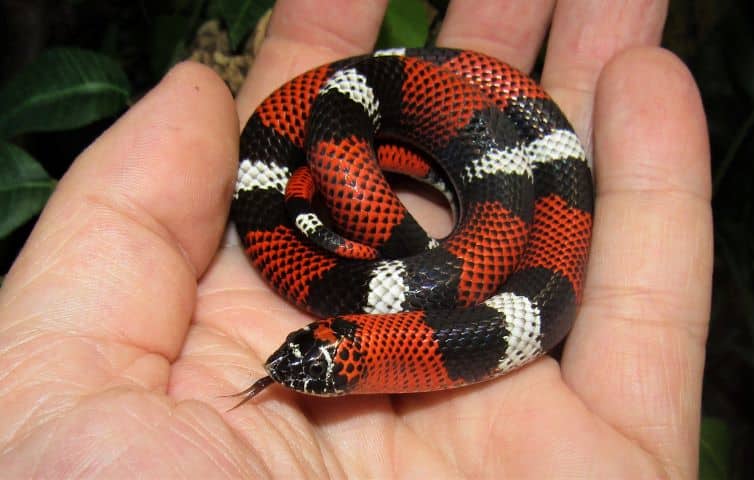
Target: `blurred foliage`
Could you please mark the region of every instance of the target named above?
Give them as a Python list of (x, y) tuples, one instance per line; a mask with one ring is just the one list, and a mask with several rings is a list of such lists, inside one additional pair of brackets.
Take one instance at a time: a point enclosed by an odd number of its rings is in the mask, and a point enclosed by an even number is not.
[(44, 52), (11, 80), (3, 85), (0, 91), (0, 138), (9, 138), (25, 132), (69, 129), (79, 127), (121, 111), (129, 98), (130, 88), (127, 78), (118, 64), (105, 55), (73, 48), (54, 48)]
[(112, 115), (124, 109), (130, 96), (128, 80), (118, 64), (105, 55), (75, 48), (57, 47), (46, 51), (0, 88), (0, 211), (8, 212), (0, 221), (0, 240), (40, 212), (56, 182), (49, 177), (42, 166), (24, 150), (2, 140), (30, 132), (72, 129)]
[(0, 238), (4, 237), (27, 221), (42, 209), (55, 186), (55, 181), (49, 177), (40, 164), (23, 150), (9, 143), (0, 141), (0, 211), (8, 212), (0, 218)]
[(700, 480), (707, 480), (726, 479), (730, 477), (730, 467), (731, 437), (728, 425), (723, 421), (719, 419), (711, 417), (705, 417), (702, 421), (701, 430), (700, 453), (700, 461), (699, 476)]
[[(750, 0), (671, 0), (663, 44), (686, 62), (698, 82), (708, 118), (713, 161), (715, 233), (716, 238), (713, 306), (704, 389), (700, 477), (705, 478), (754, 478), (754, 416), (752, 388), (754, 381), (754, 241), (754, 211), (752, 190), (754, 141), (754, 6)], [(0, 2), (0, 34), (4, 36), (0, 73), (0, 86), (34, 62), (49, 48), (69, 44), (109, 56), (124, 71), (136, 100), (151, 87), (174, 62), (186, 57), (199, 25), (211, 18), (220, 19), (229, 33), (231, 48), (240, 50), (254, 23), (273, 0), (166, 0), (159, 2), (100, 2), (92, 0), (65, 0), (55, 3), (38, 0)], [(26, 151), (21, 156), (38, 159), (42, 165), (30, 166), (24, 160), (0, 170), (0, 183), (17, 174), (21, 188), (34, 188), (38, 179), (51, 182), (66, 170), (75, 156), (112, 122), (112, 117), (77, 128), (70, 127), (64, 132), (25, 133), (12, 139), (16, 146), (3, 147), (4, 154), (17, 148)], [(447, 5), (447, 0), (392, 0), (380, 36), (378, 46), (419, 45), (436, 35)], [(6, 271), (32, 227), (33, 219), (1, 241), (2, 273)]]
[(700, 473), (718, 472), (718, 476), (709, 476), (704, 478), (754, 478), (754, 395), (751, 387), (754, 383), (754, 229), (754, 196), (752, 192), (754, 173), (754, 77), (754, 3), (742, 0), (672, 1), (664, 41), (664, 45), (683, 58), (694, 75), (702, 95), (710, 132), (713, 175), (713, 204), (715, 231), (715, 266), (712, 310), (703, 395), (703, 415), (702, 460), (710, 460), (712, 452), (717, 461), (730, 460), (728, 469), (715, 470), (709, 465), (701, 465)]
[(430, 13), (426, 3), (421, 0), (390, 0), (384, 21), (381, 27), (376, 48), (386, 48), (398, 46), (409, 47), (419, 47), (424, 46), (428, 36), (430, 24)]
[(215, 0), (214, 4), (218, 11), (215, 15), (211, 7), (209, 13), (209, 17), (218, 17), (223, 19), (228, 31), (232, 49), (237, 49), (243, 40), (248, 36), (264, 13), (274, 5), (274, 0), (258, 0), (254, 1), (244, 0)]

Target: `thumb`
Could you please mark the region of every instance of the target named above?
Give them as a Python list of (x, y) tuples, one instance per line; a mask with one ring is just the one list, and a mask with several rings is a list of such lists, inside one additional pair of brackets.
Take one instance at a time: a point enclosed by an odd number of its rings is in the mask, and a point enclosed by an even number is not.
[(49, 403), (33, 410), (43, 416), (65, 397), (84, 396), (111, 384), (126, 383), (154, 389), (167, 383), (167, 361), (178, 354), (193, 310), (197, 277), (207, 266), (221, 237), (227, 216), (237, 155), (238, 124), (233, 102), (225, 86), (209, 69), (185, 63), (173, 69), (158, 86), (129, 111), (75, 161), (52, 196), (27, 243), (7, 277), (0, 295), (0, 391), (14, 394), (0, 396), (0, 408), (6, 421), (0, 425), (0, 438), (11, 438), (14, 416), (28, 420), (29, 404)]

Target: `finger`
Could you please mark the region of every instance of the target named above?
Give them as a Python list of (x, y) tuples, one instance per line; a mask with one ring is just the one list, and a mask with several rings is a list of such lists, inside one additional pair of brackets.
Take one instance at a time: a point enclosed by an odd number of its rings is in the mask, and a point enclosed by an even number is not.
[(0, 410), (19, 413), (47, 398), (59, 403), (61, 395), (85, 395), (104, 386), (123, 382), (153, 388), (166, 384), (168, 361), (178, 354), (193, 310), (196, 279), (205, 269), (218, 244), (226, 219), (237, 155), (237, 119), (229, 91), (210, 69), (187, 63), (174, 68), (157, 87), (130, 110), (77, 159), (61, 181), (4, 284), (1, 295), (0, 347), (3, 388), (17, 389)]
[(336, 59), (367, 52), (373, 48), (386, 6), (386, 0), (359, 2), (348, 0), (332, 0), (325, 2), (302, 0), (278, 0), (275, 5), (265, 40), (243, 87), (237, 97), (240, 118), (244, 121), (262, 100), (274, 89), (295, 76), (309, 69)]
[(596, 206), (593, 241), (581, 314), (567, 343), (562, 365), (565, 379), (593, 410), (673, 468), (681, 469), (681, 477), (690, 476), (694, 469), (703, 360), (710, 301), (712, 248), (709, 155), (703, 109), (693, 78), (677, 58), (659, 49), (632, 49), (614, 59), (605, 69), (597, 90), (595, 118)]
[[(542, 84), (561, 107), (584, 142), (590, 142), (594, 94), (598, 77), (605, 63), (617, 53), (628, 47), (646, 45), (653, 46), (659, 44), (667, 8), (667, 0), (652, 0), (641, 2), (624, 1), (620, 2), (597, 0), (560, 0), (556, 6), (549, 38), (542, 77)], [(587, 149), (591, 152), (591, 144)]]
[(528, 71), (532, 68), (548, 27), (555, 0), (539, 0), (524, 2), (501, 2), (497, 0), (478, 0), (473, 3), (473, 8), (469, 8), (469, 2), (454, 1), (450, 3), (442, 28), (437, 40), (438, 45), (474, 50), (502, 60), (524, 71)]

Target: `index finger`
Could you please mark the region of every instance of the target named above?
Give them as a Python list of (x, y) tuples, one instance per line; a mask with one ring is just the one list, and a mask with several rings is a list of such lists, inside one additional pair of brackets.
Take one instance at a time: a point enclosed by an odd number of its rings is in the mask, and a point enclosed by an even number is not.
[(372, 49), (386, 8), (386, 1), (355, 2), (348, 0), (335, 0), (327, 2), (312, 2), (297, 0), (278, 0), (275, 5), (265, 39), (255, 60), (254, 65), (237, 97), (239, 115), (243, 124), (255, 107), (274, 89), (295, 76), (309, 69), (340, 58), (364, 53)]
[(680, 477), (691, 477), (695, 468), (705, 339), (710, 306), (712, 255), (709, 154), (703, 108), (692, 77), (678, 59), (658, 49), (642, 48), (629, 50), (610, 62), (598, 84), (595, 117), (596, 197), (593, 241), (580, 315), (566, 344), (562, 364), (564, 379), (592, 411), (665, 463), (669, 471), (680, 470)]

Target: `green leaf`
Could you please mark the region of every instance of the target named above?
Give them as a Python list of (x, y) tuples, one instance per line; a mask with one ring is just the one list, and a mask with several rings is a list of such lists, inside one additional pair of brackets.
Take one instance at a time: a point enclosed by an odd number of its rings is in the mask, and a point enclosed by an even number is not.
[(275, 4), (274, 0), (217, 0), (216, 5), (219, 9), (223, 20), (226, 24), (228, 30), (231, 49), (236, 50), (240, 44), (255, 27), (258, 21), (264, 14), (269, 9)]
[(68, 129), (79, 127), (114, 114), (125, 107), (130, 95), (130, 87), (125, 74), (118, 64), (108, 57), (94, 52), (71, 48), (57, 48), (43, 52), (35, 62), (29, 65), (0, 90), (0, 138), (8, 138), (19, 133)]
[(699, 480), (713, 480), (729, 478), (731, 451), (731, 437), (729, 429), (726, 423), (721, 419), (710, 417), (703, 417), (701, 427), (701, 434), (699, 468)]
[(430, 20), (426, 6), (422, 0), (390, 0), (381, 29), (377, 44), (379, 48), (404, 47), (420, 47), (424, 46), (429, 32)]
[(0, 238), (4, 237), (38, 213), (42, 208), (53, 190), (56, 183), (33, 158), (23, 150), (9, 143), (0, 142), (0, 211), (6, 212), (0, 219)]
[(188, 17), (180, 15), (158, 15), (153, 18), (151, 32), (151, 53), (149, 57), (152, 70), (156, 75), (161, 76), (180, 59), (185, 57), (185, 48), (184, 40), (189, 29), (190, 21)]

